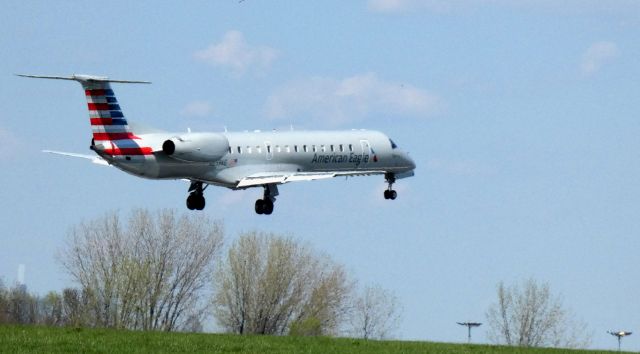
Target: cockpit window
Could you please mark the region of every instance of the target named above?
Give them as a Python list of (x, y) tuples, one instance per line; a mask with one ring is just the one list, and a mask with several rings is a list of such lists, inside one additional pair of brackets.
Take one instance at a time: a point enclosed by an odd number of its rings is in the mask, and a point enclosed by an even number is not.
[(389, 140), (391, 144), (392, 149), (396, 149), (398, 147), (393, 140), (389, 139)]

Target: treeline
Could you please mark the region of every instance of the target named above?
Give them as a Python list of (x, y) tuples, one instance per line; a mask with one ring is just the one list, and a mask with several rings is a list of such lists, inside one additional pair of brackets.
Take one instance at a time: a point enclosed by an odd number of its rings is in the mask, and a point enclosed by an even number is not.
[(0, 324), (32, 324), (52, 326), (97, 327), (113, 327), (106, 324), (102, 315), (103, 311), (100, 307), (95, 295), (88, 288), (83, 291), (74, 288), (66, 288), (61, 292), (51, 291), (44, 296), (29, 292), (25, 285), (18, 284), (8, 287), (0, 280)]
[[(341, 265), (330, 257), (291, 237), (255, 232), (242, 233), (227, 247), (223, 247), (224, 233), (222, 225), (200, 213), (178, 214), (171, 209), (153, 213), (139, 208), (131, 212), (127, 221), (123, 222), (117, 213), (110, 213), (100, 218), (74, 226), (56, 257), (75, 285), (60, 292), (50, 292), (43, 297), (29, 293), (24, 285), (6, 286), (0, 281), (0, 323), (39, 324), (58, 326), (95, 327), (165, 331), (202, 331), (207, 320), (214, 319), (221, 332), (241, 334), (348, 336), (371, 339), (388, 338), (400, 322), (400, 304), (393, 293), (376, 285), (360, 286)], [(486, 314), (489, 339), (495, 343), (522, 346), (588, 347), (592, 336), (585, 324), (563, 305), (561, 297), (553, 295), (548, 284), (531, 279), (512, 286), (498, 283), (496, 303), (491, 304)]]
[(40, 297), (34, 294), (28, 293), (26, 286), (19, 284), (8, 288), (0, 278), (0, 324), (34, 324), (55, 325), (62, 324), (63, 310), (59, 298), (59, 294), (52, 292), (44, 297)]
[(66, 243), (58, 252), (57, 259), (76, 287), (49, 293), (43, 297), (28, 293), (24, 286), (0, 287), (0, 322), (65, 326), (122, 328), (136, 330), (201, 331), (207, 319), (213, 318), (222, 331), (241, 334), (344, 335), (367, 338), (387, 338), (399, 324), (400, 307), (394, 294), (378, 286), (359, 287), (343, 267), (328, 256), (290, 237), (254, 232), (243, 233), (223, 252), (223, 226), (200, 213), (178, 214), (171, 209), (154, 213), (141, 209), (133, 211), (125, 223), (116, 212), (74, 226), (69, 233)]

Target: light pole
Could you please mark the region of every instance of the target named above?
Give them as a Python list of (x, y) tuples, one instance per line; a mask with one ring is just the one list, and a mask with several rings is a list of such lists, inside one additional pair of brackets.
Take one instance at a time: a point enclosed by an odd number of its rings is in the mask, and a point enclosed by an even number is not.
[(618, 332), (611, 331), (606, 332), (617, 337), (618, 341), (618, 351), (622, 350), (621, 349), (621, 339), (624, 337), (632, 334), (632, 332), (624, 331), (616, 331)]
[(462, 326), (466, 326), (468, 329), (468, 343), (471, 343), (471, 328), (474, 327), (478, 327), (483, 324), (482, 323), (472, 322), (458, 322), (456, 323)]

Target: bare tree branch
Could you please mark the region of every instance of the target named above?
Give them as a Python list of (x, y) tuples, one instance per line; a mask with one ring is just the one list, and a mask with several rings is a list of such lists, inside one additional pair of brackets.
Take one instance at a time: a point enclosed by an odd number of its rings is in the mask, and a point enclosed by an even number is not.
[[(171, 331), (179, 328), (184, 313), (193, 312), (194, 307), (202, 305), (202, 292), (210, 282), (214, 260), (222, 245), (222, 227), (203, 216), (194, 214), (178, 216), (174, 210), (163, 210), (154, 215), (142, 208), (132, 212), (126, 228), (122, 227), (117, 212), (88, 223), (81, 223), (70, 231), (67, 243), (58, 257), (65, 270), (88, 296), (88, 305), (95, 309), (95, 322), (97, 326), (137, 329)], [(78, 304), (73, 295), (68, 293), (69, 304)]]
[(553, 297), (547, 283), (540, 284), (533, 279), (529, 279), (521, 286), (506, 287), (501, 281), (497, 287), (497, 303), (491, 305), (486, 314), (489, 325), (489, 337), (493, 342), (516, 346), (535, 347), (547, 346), (577, 348), (588, 347), (591, 335), (587, 332), (585, 323), (577, 322), (569, 312), (565, 310), (559, 297)]
[[(282, 335), (291, 332), (298, 334), (334, 334), (344, 313), (351, 286), (343, 269), (326, 257), (318, 255), (309, 248), (298, 243), (294, 239), (254, 232), (242, 235), (230, 248), (225, 261), (218, 269), (216, 276), (216, 294), (213, 301), (215, 315), (219, 323), (226, 331), (239, 334), (250, 333)], [(313, 329), (307, 327), (310, 323), (314, 324)]]
[(386, 338), (398, 327), (401, 316), (399, 303), (395, 295), (391, 292), (377, 285), (365, 287), (360, 296), (355, 299), (350, 319), (351, 327), (350, 331), (354, 336), (366, 339), (382, 339)]

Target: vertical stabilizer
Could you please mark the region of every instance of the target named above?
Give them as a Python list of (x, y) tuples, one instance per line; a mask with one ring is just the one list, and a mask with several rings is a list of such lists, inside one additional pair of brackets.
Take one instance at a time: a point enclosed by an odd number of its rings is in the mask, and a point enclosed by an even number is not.
[(90, 123), (92, 130), (92, 148), (97, 152), (113, 156), (152, 155), (152, 148), (144, 146), (141, 138), (135, 135), (121, 109), (110, 83), (150, 83), (145, 81), (113, 80), (106, 77), (83, 75), (73, 75), (69, 77), (55, 76), (25, 75), (17, 75), (23, 77), (79, 81), (84, 89), (89, 113)]

